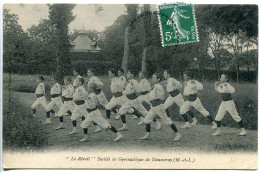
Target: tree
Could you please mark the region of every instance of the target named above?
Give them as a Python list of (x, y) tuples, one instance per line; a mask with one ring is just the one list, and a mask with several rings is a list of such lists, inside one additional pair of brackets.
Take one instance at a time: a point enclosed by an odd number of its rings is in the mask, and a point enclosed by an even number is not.
[(124, 37), (124, 51), (122, 65), (122, 69), (127, 72), (128, 68), (129, 53), (130, 49), (129, 40), (130, 34), (130, 30), (133, 29), (132, 26), (133, 28), (132, 24), (136, 18), (137, 14), (137, 9), (138, 5), (134, 4), (128, 4), (126, 5), (127, 11), (127, 16), (125, 28)]
[(69, 56), (70, 44), (69, 35), (68, 31), (69, 31), (68, 25), (76, 18), (73, 15), (72, 11), (75, 6), (76, 5), (68, 4), (52, 4), (54, 5), (49, 5), (49, 17), (51, 24), (55, 27), (55, 31), (56, 39), (55, 46), (57, 50), (56, 61), (57, 59), (57, 77), (61, 80), (65, 75), (69, 75), (71, 73), (70, 71), (71, 61)]
[(142, 59), (142, 66), (141, 70), (146, 72), (147, 70), (147, 50), (150, 43), (150, 36), (151, 38), (150, 29), (151, 16), (150, 9), (150, 5), (148, 4), (144, 4), (143, 7), (143, 12), (145, 15), (143, 17), (143, 25), (144, 29), (143, 40)]
[[(25, 49), (27, 46), (26, 44), (29, 40), (28, 34), (24, 32), (22, 28), (18, 23), (19, 17), (18, 19), (18, 15), (10, 13), (10, 10), (4, 9), (3, 20), (3, 62), (5, 63), (4, 68), (5, 66), (4, 70), (9, 72), (12, 73), (19, 72), (19, 70), (23, 70), (26, 63), (26, 59), (27, 57)], [(18, 69), (17, 67), (17, 63), (23, 63)]]

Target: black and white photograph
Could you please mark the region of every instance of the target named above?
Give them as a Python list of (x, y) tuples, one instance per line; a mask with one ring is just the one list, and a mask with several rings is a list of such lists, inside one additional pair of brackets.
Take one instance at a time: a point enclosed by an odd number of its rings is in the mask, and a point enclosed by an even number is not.
[(5, 3), (2, 7), (2, 65), (2, 169), (161, 169), (249, 169), (254, 170), (258, 168), (258, 19), (258, 4), (198, 4), (186, 2), (179, 3), (175, 2), (160, 3), (130, 4), (100, 4), (60, 3)]

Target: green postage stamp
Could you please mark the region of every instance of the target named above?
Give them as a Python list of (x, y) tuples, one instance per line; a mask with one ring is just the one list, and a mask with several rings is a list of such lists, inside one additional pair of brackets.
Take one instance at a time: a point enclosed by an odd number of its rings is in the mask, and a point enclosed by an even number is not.
[(190, 43), (199, 41), (197, 29), (196, 24), (196, 20), (192, 4), (180, 3), (176, 3), (172, 4), (168, 4), (158, 5), (159, 14), (158, 18), (159, 18), (161, 33), (162, 41), (162, 45), (164, 46), (180, 44)]

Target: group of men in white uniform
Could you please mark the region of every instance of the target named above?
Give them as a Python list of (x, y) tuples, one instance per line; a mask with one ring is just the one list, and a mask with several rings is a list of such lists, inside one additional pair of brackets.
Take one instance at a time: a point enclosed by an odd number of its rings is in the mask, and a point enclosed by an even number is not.
[[(172, 120), (169, 111), (169, 107), (175, 103), (178, 105), (180, 114), (186, 123), (180, 128), (189, 128), (197, 124), (197, 120), (194, 115), (190, 110), (192, 106), (204, 116), (208, 118), (212, 125), (212, 129), (218, 129), (212, 135), (216, 136), (221, 134), (220, 128), (222, 120), (227, 110), (234, 120), (240, 125), (241, 129), (240, 136), (246, 135), (246, 131), (240, 116), (238, 114), (233, 100), (231, 94), (236, 91), (228, 82), (228, 74), (223, 74), (219, 81), (215, 82), (215, 90), (221, 94), (222, 101), (215, 119), (215, 122), (209, 113), (203, 106), (197, 94), (198, 91), (203, 90), (203, 85), (192, 77), (192, 73), (189, 71), (184, 72), (184, 91), (182, 96), (180, 91), (182, 84), (178, 81), (170, 76), (170, 70), (165, 70), (163, 74), (159, 73), (153, 73), (151, 80), (152, 86), (148, 80), (145, 72), (139, 72), (139, 83), (134, 77), (134, 71), (128, 70), (126, 75), (127, 79), (123, 76), (124, 72), (122, 69), (116, 70), (113, 68), (108, 71), (108, 75), (110, 79), (110, 88), (113, 96), (109, 102), (101, 88), (104, 86), (102, 81), (94, 75), (94, 69), (89, 69), (87, 73), (88, 79), (86, 85), (87, 91), (84, 86), (85, 80), (79, 74), (77, 69), (73, 70), (73, 74), (75, 78), (71, 86), (71, 77), (68, 76), (64, 77), (64, 84), (62, 88), (54, 76), (51, 80), (52, 84), (50, 93), (52, 101), (47, 104), (45, 97), (45, 89), (43, 76), (39, 76), (38, 81), (38, 85), (35, 92), (37, 99), (32, 106), (34, 118), (36, 114), (36, 107), (40, 104), (45, 108), (47, 119), (44, 124), (51, 124), (50, 114), (53, 113), (55, 118), (59, 116), (60, 124), (55, 130), (64, 129), (63, 116), (67, 114), (71, 117), (73, 130), (68, 134), (72, 135), (77, 133), (77, 119), (81, 118), (83, 122), (81, 126), (83, 130), (84, 136), (80, 141), (83, 142), (88, 140), (88, 127), (93, 123), (96, 127), (95, 132), (100, 132), (101, 128), (108, 128), (117, 135), (113, 141), (119, 141), (123, 136), (119, 131), (128, 130), (125, 114), (132, 114), (141, 120), (136, 125), (145, 124), (146, 134), (140, 139), (145, 140), (150, 138), (151, 126), (152, 121), (156, 124), (156, 130), (161, 129), (161, 121), (168, 125), (176, 135), (173, 141), (177, 141), (182, 137)], [(121, 119), (122, 123), (122, 127), (117, 130), (110, 122), (111, 111), (116, 115), (115, 119)], [(100, 106), (104, 107), (106, 111), (106, 118), (103, 117), (100, 111)], [(164, 83), (169, 97), (165, 100), (165, 91), (161, 83)], [(59, 109), (57, 114), (53, 109), (55, 104)], [(142, 103), (148, 104), (150, 108), (147, 110)], [(192, 123), (189, 123), (188, 116), (192, 117)], [(183, 94), (187, 99), (185, 102), (183, 98)]]

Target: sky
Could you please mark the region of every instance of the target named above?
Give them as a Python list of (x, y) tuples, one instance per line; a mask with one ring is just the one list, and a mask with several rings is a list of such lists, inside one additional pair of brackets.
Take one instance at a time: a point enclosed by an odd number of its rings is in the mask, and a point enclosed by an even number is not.
[[(122, 14), (125, 14), (126, 10), (125, 6), (122, 4), (101, 4), (97, 5), (93, 4), (77, 4), (73, 10), (73, 14), (76, 15), (76, 19), (69, 24), (70, 32), (73, 32), (75, 28), (78, 30), (83, 28), (87, 30), (95, 30), (100, 32), (104, 31), (106, 27), (112, 25), (116, 18)], [(10, 12), (18, 15), (19, 19), (19, 23), (25, 31), (33, 25), (38, 25), (41, 18), (42, 19), (48, 19), (49, 11), (47, 4), (5, 4), (3, 9), (10, 9)], [(99, 11), (102, 7), (103, 10)]]

